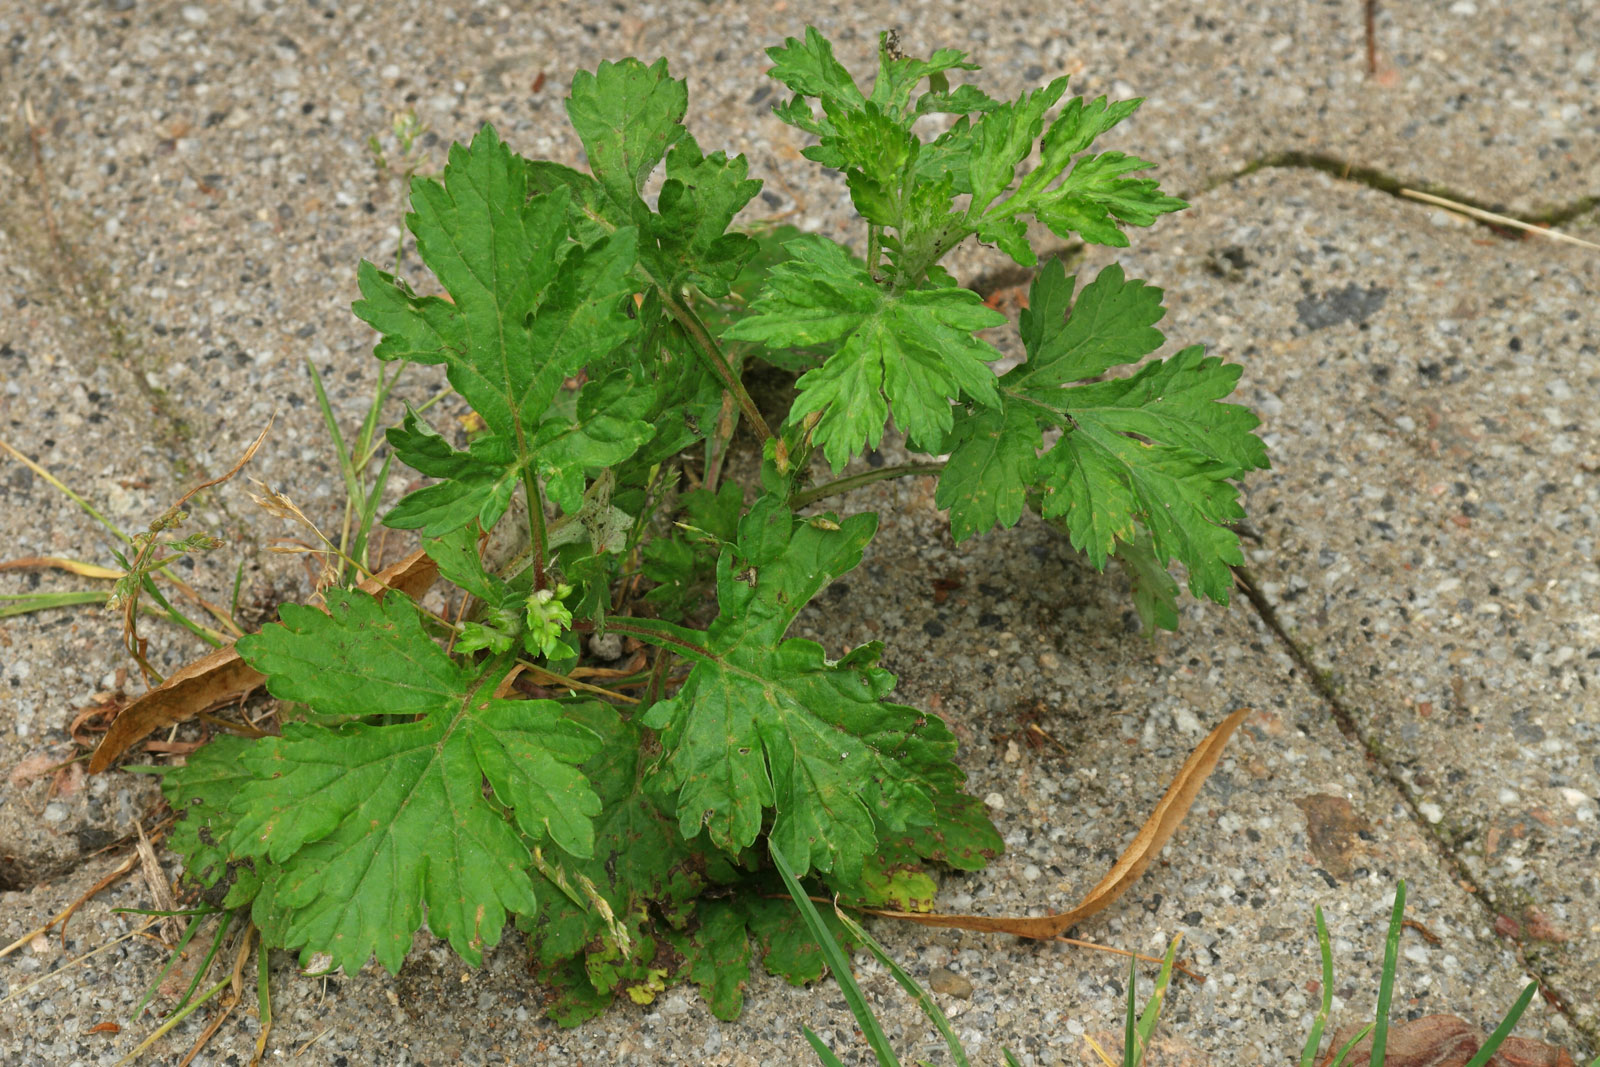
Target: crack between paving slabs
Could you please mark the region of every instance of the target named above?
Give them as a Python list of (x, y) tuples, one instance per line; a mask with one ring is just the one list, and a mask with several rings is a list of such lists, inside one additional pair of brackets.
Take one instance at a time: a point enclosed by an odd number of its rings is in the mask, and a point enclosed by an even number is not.
[[(1535, 227), (1555, 227), (1600, 211), (1600, 193), (1577, 198), (1571, 202), (1531, 214), (1514, 214), (1470, 195), (1429, 180), (1408, 183), (1393, 174), (1331, 155), (1296, 151), (1286, 151), (1267, 154), (1236, 170), (1203, 180), (1196, 189), (1178, 192), (1180, 199), (1192, 200), (1265, 169), (1309, 170), (1381, 192), (1414, 208), (1427, 206), (1402, 194), (1405, 188), (1427, 193), (1479, 210), (1493, 212)], [(998, 291), (1023, 285), (1034, 277), (1038, 268), (1008, 265), (980, 275), (967, 286), (986, 299)], [(1039, 259), (1060, 258), (1068, 268), (1081, 257), (1086, 246), (1081, 242), (1069, 242), (1041, 250)], [(1471, 222), (1506, 240), (1521, 240), (1521, 235), (1481, 219), (1466, 216)]]
[[(1381, 768), (1383, 778), (1398, 791), (1410, 816), (1452, 876), (1480, 905), (1490, 926), (1503, 911), (1494, 889), (1470, 877), (1448, 842), (1441, 837), (1418, 808), (1419, 803), (1393, 763), (1367, 737), (1337, 691), (1330, 672), (1316, 668), (1306, 650), (1291, 637), (1248, 567), (1233, 567), (1238, 586), (1264, 624), (1268, 626), (1305, 675), (1313, 690), (1322, 698), (1341, 733), (1359, 745), (1368, 758)], [(1512, 942), (1513, 953), (1524, 972), (1536, 978), (1547, 1001), (1589, 1045), (1591, 1054), (1600, 1048), (1600, 1032), (1578, 1020), (1570, 997), (1547, 976), (1521, 942)]]
[[(35, 128), (27, 128), (28, 147), (13, 144), (5, 167), (18, 182), (32, 190), (49, 226), (23, 251), (43, 285), (44, 306), (81, 315), (100, 335), (102, 354), (92, 358), (124, 374), (154, 411), (154, 418), (129, 413), (141, 423), (146, 439), (163, 445), (179, 478), (203, 479), (205, 468), (192, 448), (193, 432), (181, 406), (168, 391), (150, 383), (143, 368), (154, 360), (144, 343), (115, 317), (112, 295), (104, 284), (105, 264), (88, 264), (82, 252), (61, 231), (62, 222), (53, 212)], [(254, 549), (261, 547), (255, 530), (240, 520), (220, 494), (208, 494), (210, 505), (222, 513), (238, 539)], [(0, 224), (22, 244), (24, 236), (41, 228), (18, 217), (14, 199), (0, 199)], [(19, 150), (29, 155), (31, 165), (18, 166)]]
[[(1233, 570), (1248, 601), (1306, 675), (1342, 733), (1356, 743), (1381, 768), (1383, 777), (1400, 793), (1410, 815), (1459, 885), (1476, 887), (1469, 895), (1479, 901), (1491, 925), (1503, 907), (1492, 887), (1482, 886), (1467, 873), (1452, 849), (1417, 808), (1418, 802), (1391, 761), (1382, 755), (1360, 728), (1326, 673), (1315, 668), (1308, 655), (1286, 632), (1273, 606), (1261, 592), (1252, 573), (1242, 566)], [(1426, 206), (1403, 195), (1400, 190), (1413, 187), (1392, 174), (1327, 155), (1290, 151), (1269, 154), (1233, 172), (1204, 181), (1197, 190), (1178, 194), (1188, 201), (1264, 169), (1311, 170), (1376, 190), (1416, 208)], [(1569, 997), (1548, 978), (1544, 968), (1535, 964), (1526, 947), (1518, 943), (1512, 949), (1520, 967), (1537, 978), (1550, 1003), (1590, 1046), (1591, 1051), (1600, 1050), (1600, 1030), (1585, 1026), (1576, 1016)], [(1536, 226), (1555, 226), (1600, 210), (1600, 196), (1588, 196), (1539, 213), (1516, 215), (1501, 210), (1497, 213)], [(967, 286), (986, 299), (999, 291), (1023, 285), (1037, 275), (1037, 268), (1009, 265), (979, 276)], [(1429, 181), (1415, 183), (1418, 189), (1482, 210), (1496, 210), (1483, 201)], [(1069, 269), (1082, 260), (1087, 247), (1081, 242), (1070, 242), (1041, 252), (1039, 259), (1060, 258)], [(1467, 218), (1503, 239), (1519, 241), (1522, 237), (1484, 220)]]

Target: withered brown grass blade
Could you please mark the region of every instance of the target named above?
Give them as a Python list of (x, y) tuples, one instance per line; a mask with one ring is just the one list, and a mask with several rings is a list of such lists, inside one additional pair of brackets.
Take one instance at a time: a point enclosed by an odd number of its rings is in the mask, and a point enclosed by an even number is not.
[(117, 579), (124, 576), (125, 571), (60, 557), (28, 557), (0, 563), (0, 570), (32, 568), (54, 568), (64, 570), (87, 577), (106, 579)]
[(864, 908), (868, 913), (933, 926), (1003, 933), (1034, 939), (1054, 939), (1072, 926), (1104, 909), (1126, 892), (1138, 879), (1180, 825), (1209, 774), (1213, 771), (1231, 735), (1252, 710), (1242, 707), (1227, 717), (1198, 745), (1179, 770), (1158, 805), (1106, 876), (1086, 893), (1078, 905), (1066, 912), (1037, 917), (1017, 917), (905, 912)]
[[(265, 682), (264, 676), (250, 668), (230, 645), (218, 649), (175, 672), (164, 683), (133, 701), (120, 713), (94, 753), (89, 765), (90, 773), (100, 773), (134, 745), (156, 730), (192, 719), (203, 712), (241, 699)], [(420, 549), (361, 583), (359, 588), (374, 595), (387, 588), (398, 589), (414, 599), (420, 598), (437, 579), (437, 565)]]

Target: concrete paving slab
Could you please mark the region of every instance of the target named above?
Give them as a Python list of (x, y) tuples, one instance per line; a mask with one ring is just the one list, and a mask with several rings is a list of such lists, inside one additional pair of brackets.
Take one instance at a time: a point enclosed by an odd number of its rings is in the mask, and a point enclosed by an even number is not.
[[(141, 532), (188, 488), (232, 463), (210, 468), (211, 457), (172, 416), (171, 394), (138, 374), (141, 346), (97, 300), (97, 280), (56, 246), (41, 213), (25, 213), (25, 190), (0, 217), (0, 406), (0, 438), (42, 467), (124, 533)], [(131, 815), (150, 811), (160, 798), (149, 779), (84, 780), (80, 766), (44, 771), (72, 754), (67, 731), (77, 712), (108, 692), (142, 693), (144, 684), (121, 646), (120, 621), (96, 605), (0, 619), (0, 708), (7, 712), (0, 736), (0, 767), (7, 784), (0, 792), (0, 884), (16, 888), (56, 874), (132, 832)], [(0, 527), (4, 534), (0, 563), (50, 556), (115, 568), (121, 540), (50, 482), (8, 454), (0, 458)], [(240, 564), (240, 600), (246, 616), (267, 617), (296, 578), (290, 560), (259, 551), (256, 525), (241, 526), (233, 516), (249, 501), (235, 485), (197, 499), (179, 535), (205, 529), (236, 544), (218, 555), (185, 557), (173, 572), (217, 601), (226, 602)], [(8, 594), (109, 590), (111, 583), (44, 566), (0, 571), (0, 592)], [(190, 634), (171, 623), (147, 619), (140, 627), (155, 669), (168, 673), (195, 655)]]
[[(1131, 269), (1169, 282), (1170, 336), (1207, 341), (1246, 365), (1243, 396), (1264, 413), (1275, 470), (1247, 482), (1248, 511), (1264, 539), (1249, 561), (1282, 626), (1324, 677), (1341, 707), (1497, 915), (1496, 934), (1516, 943), (1591, 1032), (1600, 1027), (1600, 894), (1595, 878), (1600, 788), (1600, 577), (1595, 548), (1600, 525), (1600, 322), (1592, 298), (1600, 288), (1600, 253), (1535, 239), (1511, 243), (1445, 215), (1321, 177), (1263, 174), (1221, 190), (1125, 260)], [(1224, 259), (1237, 263), (1235, 274), (1218, 279)]]
[[(120, 645), (117, 622), (92, 605), (0, 619), (0, 859), (0, 889), (22, 888), (72, 869), (84, 855), (118, 841), (159, 799), (152, 783), (129, 776), (119, 781), (86, 781), (81, 766), (57, 767), (75, 754), (67, 732), (75, 711), (101, 691), (116, 688), (116, 669), (130, 665)], [(100, 501), (109, 520), (139, 529), (153, 486), (170, 484), (175, 472), (144, 440), (119, 374), (74, 352), (91, 337), (82, 316), (63, 311), (36, 275), (26, 269), (27, 257), (10, 237), (0, 236), (0, 307), (6, 308), (0, 332), (0, 437), (82, 494)], [(4, 532), (0, 562), (55, 556), (112, 566), (111, 535), (42, 477), (8, 455), (0, 459), (0, 525)], [(0, 593), (19, 594), (109, 589), (109, 584), (48, 567), (0, 571)], [(84, 440), (100, 440), (104, 450), (83, 450)], [(185, 641), (176, 654), (189, 654)]]
[[(1491, 936), (1488, 915), (1455, 881), (1392, 787), (1374, 775), (1263, 624), (1244, 604), (1229, 610), (1192, 606), (1180, 636), (1151, 643), (1125, 626), (1126, 593), (1117, 580), (1085, 569), (1053, 532), (1037, 523), (956, 549), (945, 540), (928, 481), (869, 489), (841, 502), (844, 508), (885, 507), (886, 525), (846, 593), (803, 615), (796, 630), (834, 649), (868, 639), (885, 639), (905, 699), (942, 711), (962, 738), (973, 792), (989, 799), (1009, 850), (987, 873), (947, 878), (941, 900), (948, 908), (998, 914), (1067, 906), (1108, 867), (1202, 731), (1241, 703), (1255, 707), (1171, 849), (1130, 896), (1077, 933), (1103, 942), (1155, 953), (1177, 929), (1205, 983), (1175, 986), (1164, 1027), (1175, 1062), (1280, 1062), (1292, 1058), (1310, 1022), (1317, 972), (1310, 906), (1322, 903), (1334, 932), (1340, 1019), (1370, 1012), (1394, 881), (1409, 879), (1412, 915), (1443, 940), (1436, 947), (1408, 933), (1396, 1006), (1401, 1015), (1449, 1011), (1477, 1021), (1495, 1021), (1524, 982), (1513, 953)], [(524, 1062), (536, 1050), (545, 1063), (787, 1065), (801, 1049), (802, 1022), (849, 1049), (855, 1032), (841, 999), (826, 986), (799, 992), (763, 976), (753, 980), (740, 1022), (714, 1022), (692, 992), (677, 989), (646, 1008), (628, 1004), (570, 1033), (540, 1019), (541, 993), (512, 942), (475, 975), (425, 936), (397, 979), (371, 970), (321, 983), (275, 966), (277, 1026), (268, 1049), (286, 1055), (325, 1032), (301, 1059), (315, 1065)], [(1086, 1063), (1085, 1031), (1101, 1037), (1117, 1029), (1126, 968), (1122, 961), (1055, 945), (878, 923), (873, 928), (918, 977), (958, 992), (941, 998), (972, 1052), (993, 1059), (1004, 1042), (1032, 1065)], [(24, 993), (1, 1047), (18, 1062), (111, 1063), (148, 1030), (143, 1024), (112, 1040), (81, 1035), (94, 1021), (120, 1021), (156, 968), (157, 952), (147, 946), (110, 952), (51, 986)], [(863, 958), (857, 967), (906, 1054), (935, 1056), (938, 1043), (881, 969)], [(0, 939), (8, 942), (58, 909), (98, 875), (99, 867), (52, 886), (0, 899)], [(137, 885), (113, 890), (74, 921), (72, 955), (99, 946), (132, 920), (106, 911), (145, 900)], [(1, 997), (62, 963), (54, 949), (0, 960)], [(245, 1014), (218, 1033), (201, 1063), (252, 1052), (256, 1023)], [(1560, 1017), (1537, 1003), (1520, 1032), (1572, 1043)], [(1071, 752), (1026, 743), (1027, 723), (1035, 722)], [(181, 1052), (204, 1025), (198, 1016), (167, 1040)]]
[[(1555, 1), (1509, 6), (1456, 4), (1448, 11), (1381, 6), (1374, 27), (1377, 74), (1369, 75), (1361, 8), (1335, 11), (1322, 4), (1248, 4), (1219, 15), (1213, 5), (1189, 3), (1081, 4), (1059, 15), (1024, 16), (957, 5), (786, 5), (669, 5), (636, 14), (576, 3), (500, 12), (422, 5), (391, 7), (380, 20), (369, 12), (257, 5), (208, 10), (203, 21), (179, 3), (140, 3), (127, 12), (92, 15), (68, 30), (43, 19), (30, 26), (49, 44), (51, 34), (114, 42), (135, 55), (149, 41), (170, 54), (167, 36), (192, 46), (210, 70), (150, 71), (155, 78), (209, 86), (241, 59), (257, 69), (256, 98), (297, 90), (316, 110), (325, 87), (338, 108), (384, 84), (407, 89), (430, 122), (455, 115), (474, 121), (485, 105), (530, 106), (525, 89), (544, 71), (543, 93), (555, 96), (586, 57), (626, 53), (681, 57), (702, 107), (723, 121), (758, 120), (771, 101), (759, 93), (763, 49), (813, 19), (836, 40), (847, 63), (870, 66), (878, 29), (896, 26), (922, 46), (969, 48), (998, 86), (1010, 92), (1069, 71), (1085, 91), (1148, 95), (1150, 101), (1133, 143), (1158, 146), (1180, 187), (1191, 188), (1269, 154), (1299, 152), (1370, 166), (1416, 183), (1454, 185), (1471, 195), (1527, 212), (1595, 196), (1597, 64), (1585, 12)], [(233, 52), (219, 68), (206, 54), (223, 40)], [(541, 136), (571, 144), (565, 131), (543, 129)]]
[[(579, 150), (558, 105), (571, 71), (623, 53), (666, 54), (691, 79), (691, 125), (706, 146), (745, 150), (770, 185), (763, 208), (811, 226), (840, 224), (842, 191), (795, 157), (799, 145), (767, 113), (760, 51), (815, 17), (853, 66), (869, 58), (878, 25), (901, 21), (907, 44), (970, 47), (995, 93), (1019, 90), (1068, 68), (1087, 90), (1152, 98), (1116, 145), (1163, 159), (1168, 182), (1190, 189), (1273, 152), (1327, 153), (1528, 212), (1586, 195), (1599, 148), (1569, 130), (1594, 127), (1594, 58), (1571, 49), (1582, 13), (1544, 2), (1503, 10), (1381, 15), (1400, 78), (1365, 83), (1354, 11), (1333, 20), (1312, 5), (1247, 7), (1226, 26), (1196, 5), (1076, 12), (1069, 26), (940, 8), (796, 11), (725, 4), (639, 15), (577, 6), (505, 13), (422, 4), (374, 9), (252, 3), (229, 6), (119, 0), (96, 8), (0, 6), (0, 28), (40, 130), (40, 165), (75, 278), (52, 311), (93, 309), (120, 341), (99, 364), (59, 341), (60, 375), (28, 382), (27, 396), (112, 374), (123, 423), (146, 434), (181, 424), (151, 455), (182, 467), (154, 494), (157, 511), (185, 472), (224, 470), (276, 407), (280, 421), (257, 466), (322, 522), (337, 514), (339, 487), (301, 360), (316, 361), (346, 422), (359, 418), (374, 378), (368, 334), (348, 315), (356, 259), (392, 256), (402, 209), (401, 183), (375, 167), (366, 140), (373, 133), (398, 169), (390, 120), (409, 107), (434, 131), (427, 167), (438, 167), (445, 145), (491, 120), (523, 151), (576, 162)], [(1067, 562), (1055, 537), (1036, 526), (957, 552), (942, 542), (927, 486), (885, 489), (908, 518), (886, 530), (853, 589), (878, 607), (871, 621), (806, 619), (831, 647), (883, 636), (910, 700), (941, 704), (966, 736), (975, 789), (999, 796), (1013, 852), (994, 872), (953, 886), (952, 906), (999, 910), (1062, 905), (1098, 877), (1201, 729), (1240, 702), (1262, 709), (1204, 796), (1178, 851), (1094, 935), (1150, 949), (1184, 924), (1213, 982), (1175, 995), (1171, 1031), (1181, 1056), (1290, 1056), (1309, 1018), (1309, 904), (1322, 901), (1339, 931), (1340, 999), (1359, 1013), (1370, 1004), (1387, 897), (1396, 877), (1412, 878), (1414, 913), (1447, 939), (1441, 948), (1407, 945), (1415, 1014), (1446, 1009), (1483, 1022), (1497, 1018), (1519, 986), (1516, 959), (1419, 833), (1404, 802), (1328, 724), (1327, 709), (1248, 611), (1191, 610), (1183, 636), (1151, 646), (1126, 632), (1126, 602), (1113, 583)], [(566, 1035), (537, 1020), (537, 996), (513, 947), (497, 954), (476, 1000), (464, 995), (458, 967), (427, 942), (398, 980), (365, 973), (327, 994), (334, 1031), (310, 1047), (307, 1063), (515, 1061), (530, 1038), (563, 1062), (791, 1063), (800, 1022), (840, 1036), (853, 1030), (838, 999), (756, 980), (744, 1023), (716, 1025), (683, 992)], [(1084, 1057), (1077, 1029), (1115, 1030), (1121, 966), (970, 935), (891, 931), (894, 949), (928, 973), (939, 967), (975, 986), (956, 1020), (968, 1035), (1016, 1044), (1037, 1064)], [(95, 1020), (129, 1001), (104, 998), (124, 971), (109, 967), (36, 1007), (5, 1039), (19, 1062), (114, 1061), (56, 1019)], [(28, 136), (11, 111), (4, 132), (7, 189), (0, 229), (37, 244), (42, 214)], [(117, 434), (86, 418), (60, 454), (61, 472), (113, 492)], [(88, 884), (86, 871), (72, 883), (0, 900), (6, 940)], [(284, 1053), (317, 1036), (314, 984), (285, 973)], [(1349, 320), (1376, 298), (1311, 277), (1311, 319)], [(278, 533), (232, 489), (217, 493), (218, 522), (257, 544)], [(1075, 751), (1062, 765), (1010, 741), (1040, 701), (1046, 726)], [(48, 527), (7, 509), (7, 535), (89, 537), (74, 509), (57, 501)], [(1190, 301), (1224, 286), (1205, 271), (1206, 253), (1181, 287), (1168, 266), (1150, 273)], [(60, 638), (36, 617), (7, 626), (23, 647), (56, 656)], [(229, 1025), (212, 1048), (247, 1059), (254, 1039)], [(38, 706), (56, 694), (37, 670), (12, 691)], [(960, 571), (966, 583), (941, 604), (919, 583)], [(1529, 1017), (1522, 1032), (1567, 1040), (1560, 1018)], [(895, 1006), (890, 1023), (918, 1036), (923, 1025)], [(109, 627), (95, 636), (108, 668), (117, 644)], [(402, 398), (428, 396), (423, 373), (402, 384)], [(887, 999), (892, 983), (868, 967), (872, 992)]]

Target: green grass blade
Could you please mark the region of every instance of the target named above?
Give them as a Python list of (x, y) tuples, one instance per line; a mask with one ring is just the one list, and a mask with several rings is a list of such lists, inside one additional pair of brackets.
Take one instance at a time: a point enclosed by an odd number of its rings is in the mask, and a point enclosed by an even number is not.
[(178, 1008), (151, 1034), (142, 1042), (116, 1063), (112, 1067), (123, 1067), (134, 1062), (151, 1046), (196, 1010), (212, 1000), (231, 984), (232, 977), (225, 977), (207, 990), (196, 1000)]
[(375, 454), (376, 449), (372, 444), (383, 408), (404, 371), (409, 364), (403, 361), (397, 364), (393, 375), (386, 377), (384, 368), (380, 365), (378, 382), (373, 398), (358, 434), (352, 453), (354, 465), (357, 470), (364, 470)]
[(165, 965), (151, 983), (129, 1017), (132, 1021), (139, 1019), (147, 1006), (159, 990), (160, 986), (182, 958), (184, 950), (196, 934), (202, 924), (200, 918), (196, 918), (186, 924), (184, 931), (177, 945), (173, 948)]
[(1181, 938), (1181, 934), (1173, 938), (1165, 955), (1155, 988), (1138, 1020), (1137, 1035), (1141, 1056), (1147, 1048), (1158, 1024), (1172, 972)]
[(846, 1067), (808, 1026), (802, 1025), (803, 1035), (811, 1045), (824, 1067)]
[(182, 626), (214, 648), (219, 648), (225, 643), (220, 634), (213, 630), (195, 622), (176, 608), (162, 595), (149, 574), (144, 574), (142, 580), (143, 589), (168, 615), (170, 619)]
[(1139, 1067), (1143, 1052), (1137, 1046), (1137, 959), (1130, 956), (1125, 1017), (1125, 1034), (1123, 1056), (1124, 1067)]
[(318, 371), (313, 361), (308, 356), (306, 363), (329, 435), (334, 445), (335, 452), (345, 484), (348, 499), (352, 502), (362, 499), (351, 454), (347, 449)]
[(379, 470), (371, 491), (362, 506), (349, 555), (363, 566), (367, 566), (366, 550), (376, 512), (389, 479), (392, 459), (391, 455), (386, 456)]
[(8, 453), (74, 502), (91, 517), (124, 543), (130, 543), (132, 539), (84, 498), (72, 490), (43, 467), (0, 438), (0, 450)]
[[(204, 906), (193, 909), (167, 910), (128, 908), (119, 907), (110, 909), (115, 913), (124, 914), (137, 914), (149, 917), (182, 917), (207, 916), (221, 913), (221, 909), (209, 906)], [(142, 773), (159, 773), (167, 768), (138, 767), (133, 769)]]
[(1014, 1053), (1007, 1049), (1003, 1049), (1003, 1054), (1005, 1058), (1006, 1067), (1021, 1067), (1020, 1061), (1018, 1061)]
[(208, 973), (225, 939), (234, 916), (234, 912), (227, 912), (221, 918), (217, 931), (205, 956), (197, 967), (192, 979), (169, 1016), (169, 1020), (180, 1013), (186, 1014), (193, 1009), (190, 1002), (201, 982)]
[(1511, 1032), (1531, 1001), (1538, 988), (1538, 982), (1530, 982), (1524, 989), (1517, 1000), (1477, 1053), (1465, 1067), (1485, 1067)]
[[(769, 843), (769, 852), (809, 931), (821, 948), (826, 962), (843, 992), (851, 1011), (874, 1053), (881, 1067), (900, 1067), (899, 1062), (889, 1045), (886, 1035), (851, 972), (849, 961), (794, 875), (791, 867), (778, 848)], [(813, 1048), (821, 1048), (820, 1043), (813, 1041)]]
[(272, 1026), (272, 1014), (270, 989), (269, 948), (264, 938), (258, 938), (257, 947), (257, 984), (259, 1032), (256, 1057), (258, 1063), (264, 1053), (266, 1041)]
[(1320, 1009), (1315, 1018), (1301, 1056), (1301, 1067), (1313, 1067), (1316, 1053), (1320, 1045), (1322, 1036), (1331, 1012), (1334, 974), (1331, 944), (1323, 912), (1319, 905), (1314, 910), (1317, 937), (1322, 963), (1322, 996)]
[(339, 552), (343, 555), (350, 555), (350, 527), (352, 519), (365, 500), (365, 494), (361, 491), (358, 468), (351, 450), (346, 446), (320, 376), (312, 360), (307, 358), (306, 365), (312, 380), (326, 428), (331, 439), (344, 483), (346, 497), (338, 545)]
[(1374, 1029), (1373, 1024), (1369, 1023), (1344, 1045), (1329, 1067), (1342, 1067), (1347, 1057), (1354, 1047)]
[(1398, 882), (1386, 943), (1376, 1011), (1373, 1027), (1373, 1043), (1369, 1062), (1372, 1067), (1382, 1067), (1385, 1059), (1390, 1008), (1398, 958), (1399, 947), (1403, 926), (1406, 892), (1405, 881)]
[(947, 1018), (931, 995), (887, 953), (887, 952), (858, 922), (836, 908), (836, 915), (852, 936), (863, 943), (876, 958), (886, 966), (903, 989), (916, 1000), (923, 1013), (932, 1021), (945, 1040), (955, 1067), (970, 1067), (970, 1062)]
[(67, 592), (14, 594), (0, 594), (0, 618), (18, 616), (32, 612), (91, 603), (104, 603), (109, 595), (105, 592), (89, 591), (69, 591)]
[(241, 560), (236, 571), (231, 593), (230, 616), (237, 622), (242, 584), (244, 561)]

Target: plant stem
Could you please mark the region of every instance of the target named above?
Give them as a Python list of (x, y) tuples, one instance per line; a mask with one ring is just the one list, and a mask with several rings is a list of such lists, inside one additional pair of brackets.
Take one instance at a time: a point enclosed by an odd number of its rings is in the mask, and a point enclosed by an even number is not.
[(526, 497), (531, 550), (533, 554), (534, 591), (542, 590), (547, 586), (546, 563), (547, 539), (542, 495), (539, 487), (537, 473), (529, 466), (524, 466), (522, 472), (523, 483)]
[(657, 651), (641, 706), (647, 708), (661, 700), (664, 694), (666, 677), (674, 655), (663, 647)]
[(900, 477), (940, 473), (947, 465), (943, 460), (883, 467), (838, 479), (794, 493), (789, 499), (790, 508), (797, 510), (827, 497), (842, 494), (875, 482)]
[(665, 309), (681, 327), (721, 380), (725, 389), (735, 398), (741, 411), (764, 441), (775, 436), (716, 341), (686, 302), (663, 288), (661, 293)]

